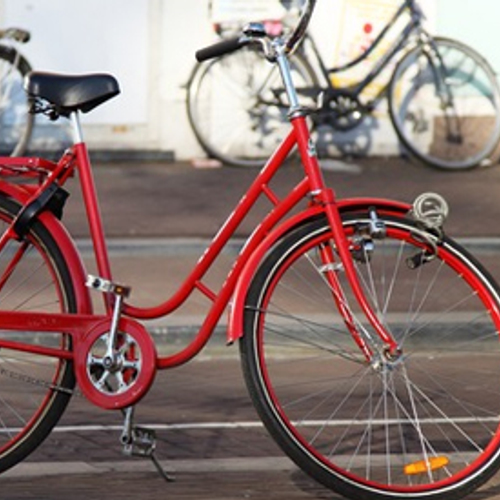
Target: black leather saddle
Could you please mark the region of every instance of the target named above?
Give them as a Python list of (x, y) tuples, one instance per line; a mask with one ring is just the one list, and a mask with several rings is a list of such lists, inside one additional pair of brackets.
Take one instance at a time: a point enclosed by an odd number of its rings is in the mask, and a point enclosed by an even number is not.
[(115, 77), (109, 74), (99, 73), (76, 75), (72, 75), (35, 71), (27, 75), (25, 82), (25, 88), (30, 97), (44, 99), (54, 106), (58, 114), (66, 116), (77, 110), (86, 113), (120, 93), (119, 85)]

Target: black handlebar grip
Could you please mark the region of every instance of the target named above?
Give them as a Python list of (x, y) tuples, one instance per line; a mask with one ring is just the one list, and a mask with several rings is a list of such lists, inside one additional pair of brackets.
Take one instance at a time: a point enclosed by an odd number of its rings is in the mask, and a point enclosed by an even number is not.
[(237, 50), (243, 46), (246, 45), (247, 41), (244, 37), (237, 37), (225, 40), (204, 48), (197, 51), (195, 55), (198, 62), (202, 62), (214, 58), (219, 57)]

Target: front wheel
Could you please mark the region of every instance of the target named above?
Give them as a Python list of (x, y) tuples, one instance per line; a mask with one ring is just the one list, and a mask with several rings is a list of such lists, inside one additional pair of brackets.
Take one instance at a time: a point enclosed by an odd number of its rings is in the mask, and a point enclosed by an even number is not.
[(500, 91), (495, 74), (485, 59), (471, 48), (459, 42), (443, 38), (436, 38), (433, 45), (418, 45), (406, 54), (396, 67), (389, 88), (388, 100), (391, 120), (402, 143), (413, 155), (431, 166), (446, 169), (464, 169), (490, 163), (489, 157), (500, 139)]
[[(433, 499), (459, 498), (485, 482), (499, 467), (500, 443), (500, 396), (497, 383), (500, 378), (500, 301), (498, 288), (479, 263), (455, 242), (445, 237), (442, 241), (405, 218), (384, 218), (386, 237), (373, 240), (367, 236), (371, 217), (363, 213), (343, 217), (344, 228), (351, 245), (354, 261), (364, 291), (379, 319), (401, 348), (398, 355), (389, 355), (357, 305), (340, 265), (324, 262), (325, 253), (336, 254), (331, 231), (323, 217), (300, 226), (276, 245), (259, 266), (248, 291), (244, 320), (244, 335), (240, 344), (244, 374), (253, 402), (271, 435), (297, 465), (326, 486), (350, 498), (380, 500), (408, 498)], [(373, 352), (370, 359), (361, 351), (345, 321), (347, 317)], [(342, 295), (332, 285), (331, 272), (337, 277)], [(348, 313), (341, 314), (335, 304), (341, 304)]]

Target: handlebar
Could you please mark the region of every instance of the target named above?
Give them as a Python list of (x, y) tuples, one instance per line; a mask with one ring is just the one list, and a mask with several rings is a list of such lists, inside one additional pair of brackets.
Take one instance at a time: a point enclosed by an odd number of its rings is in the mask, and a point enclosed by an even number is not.
[[(256, 42), (263, 43), (267, 36), (264, 29), (259, 30), (257, 27), (263, 25), (251, 24), (244, 31), (243, 35), (236, 37), (230, 38), (201, 49), (196, 52), (196, 59), (200, 62), (225, 55), (235, 51), (246, 45)], [(313, 11), (317, 0), (305, 0), (301, 15), (295, 28), (292, 32), (286, 39), (281, 41), (285, 53), (291, 53), (300, 42), (304, 36), (312, 16)]]
[(238, 37), (230, 38), (214, 44), (199, 50), (195, 54), (197, 61), (202, 62), (211, 59), (216, 58), (235, 51), (239, 49), (248, 43), (249, 43), (247, 37), (241, 36)]

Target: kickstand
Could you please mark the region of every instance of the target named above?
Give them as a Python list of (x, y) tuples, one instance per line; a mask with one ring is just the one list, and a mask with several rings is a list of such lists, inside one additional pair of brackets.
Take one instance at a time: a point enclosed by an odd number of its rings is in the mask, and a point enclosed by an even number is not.
[(172, 482), (176, 479), (164, 470), (155, 455), (156, 443), (156, 435), (154, 430), (133, 425), (133, 418), (134, 408), (130, 407), (123, 410), (124, 418), (124, 425), (120, 440), (123, 446), (123, 453), (128, 456), (133, 456), (146, 458), (150, 458), (161, 477), (168, 482)]
[(165, 481), (170, 482), (174, 482), (175, 478), (171, 473), (167, 473), (162, 467), (154, 453), (153, 452), (150, 456), (150, 457), (155, 467), (160, 475)]

